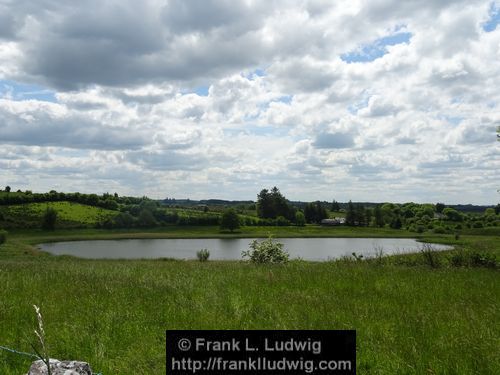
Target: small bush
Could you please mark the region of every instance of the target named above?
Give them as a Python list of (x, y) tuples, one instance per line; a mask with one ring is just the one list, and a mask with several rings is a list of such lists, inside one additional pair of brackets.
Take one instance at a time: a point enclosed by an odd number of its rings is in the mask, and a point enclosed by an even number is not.
[(437, 226), (439, 227), (434, 228), (433, 232), (436, 234), (445, 234), (446, 232), (445, 228), (441, 227)]
[(260, 242), (257, 240), (255, 240), (250, 243), (250, 249), (242, 252), (242, 257), (247, 258), (254, 263), (260, 264), (275, 263), (287, 263), (289, 260), (289, 253), (283, 249), (283, 244), (276, 241), (269, 235), (269, 238)]
[(458, 250), (451, 255), (450, 262), (452, 266), (457, 267), (467, 266), (468, 264), (467, 254), (462, 250)]
[(423, 233), (425, 231), (425, 227), (422, 225), (417, 225), (416, 228), (416, 232), (419, 233)]
[(41, 225), (43, 230), (48, 230), (52, 231), (55, 230), (58, 214), (56, 210), (55, 209), (51, 207), (47, 207), (47, 208), (42, 218), (42, 225)]
[(210, 255), (210, 254), (209, 250), (205, 248), (205, 249), (198, 250), (196, 254), (198, 259), (200, 262), (204, 262), (208, 260)]
[(421, 252), (425, 264), (426, 264), (433, 268), (436, 268), (440, 266), (440, 264), (438, 256), (438, 252), (432, 245), (428, 244), (424, 244), (422, 247)]
[(290, 225), (290, 221), (286, 219), (286, 218), (282, 216), (278, 216), (275, 221), (276, 226), (286, 226)]
[(375, 254), (376, 263), (379, 264), (379, 265), (384, 263), (384, 257), (385, 259), (384, 251), (382, 246), (374, 246)]
[(470, 265), (474, 267), (479, 267), (496, 268), (497, 266), (497, 262), (496, 258), (493, 254), (474, 252), (470, 254)]

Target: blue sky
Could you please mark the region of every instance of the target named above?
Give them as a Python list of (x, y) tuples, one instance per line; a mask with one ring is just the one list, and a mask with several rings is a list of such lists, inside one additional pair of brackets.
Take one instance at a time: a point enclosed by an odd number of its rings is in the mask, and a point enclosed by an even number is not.
[(0, 80), (0, 96), (5, 97), (7, 96), (13, 99), (18, 101), (25, 100), (36, 100), (52, 102), (56, 102), (57, 100), (55, 96), (56, 92), (45, 87), (35, 84), (30, 84), (20, 83), (15, 81), (9, 80)]
[(500, 22), (500, 6), (496, 5), (492, 3), (489, 10), (489, 16), (488, 21), (483, 24), (483, 30), (487, 32), (491, 32), (495, 30), (497, 26)]
[(383, 56), (389, 52), (386, 47), (404, 43), (409, 43), (412, 35), (410, 32), (397, 32), (397, 33), (377, 39), (371, 43), (362, 46), (348, 53), (341, 55), (342, 60), (348, 63), (367, 62), (373, 61)]

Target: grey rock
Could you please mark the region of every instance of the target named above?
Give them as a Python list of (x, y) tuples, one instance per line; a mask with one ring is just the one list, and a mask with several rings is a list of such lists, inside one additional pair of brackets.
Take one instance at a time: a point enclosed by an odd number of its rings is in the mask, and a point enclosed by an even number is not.
[[(60, 361), (55, 359), (50, 358), (50, 363), (51, 375), (92, 375), (92, 371), (88, 363), (84, 362), (76, 361)], [(33, 362), (27, 375), (48, 375), (47, 366), (42, 360), (38, 360)]]

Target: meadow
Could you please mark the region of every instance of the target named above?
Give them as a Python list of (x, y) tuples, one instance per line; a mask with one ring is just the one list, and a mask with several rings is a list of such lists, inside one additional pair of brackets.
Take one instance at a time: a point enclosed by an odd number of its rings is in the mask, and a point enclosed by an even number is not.
[[(50, 356), (61, 359), (76, 359), (88, 361), (96, 372), (106, 374), (160, 374), (165, 372), (165, 329), (357, 329), (358, 373), (363, 374), (494, 374), (500, 372), (499, 342), (500, 336), (499, 320), (500, 282), (498, 269), (474, 264), (453, 264), (457, 251), (439, 253), (435, 267), (431, 267), (423, 253), (359, 261), (348, 259), (320, 263), (297, 261), (284, 265), (255, 265), (246, 262), (157, 260), (83, 260), (65, 256), (57, 257), (38, 252), (33, 244), (45, 241), (92, 238), (191, 237), (229, 236), (264, 237), (271, 231), (276, 236), (378, 236), (412, 236), (409, 232), (375, 228), (326, 228), (309, 226), (302, 228), (243, 227), (237, 234), (222, 234), (214, 227), (169, 227), (140, 231), (82, 229), (78, 230), (61, 230), (50, 233), (34, 230), (13, 231), (0, 249), (0, 345), (29, 352), (36, 322), (32, 304), (40, 305), (44, 319)], [(462, 236), (457, 240), (449, 234), (420, 239), (453, 244), (465, 250), (500, 256), (499, 234), (487, 236)], [(27, 370), (32, 359), (0, 350), (0, 374), (19, 374)]]
[(0, 226), (4, 228), (17, 228), (21, 227), (28, 228), (39, 228), (43, 215), (48, 208), (56, 210), (58, 214), (58, 226), (62, 228), (70, 228), (93, 227), (99, 222), (116, 216), (118, 212), (102, 208), (71, 202), (63, 201), (65, 202), (51, 202), (35, 203), (0, 206), (0, 213), (1, 215)]

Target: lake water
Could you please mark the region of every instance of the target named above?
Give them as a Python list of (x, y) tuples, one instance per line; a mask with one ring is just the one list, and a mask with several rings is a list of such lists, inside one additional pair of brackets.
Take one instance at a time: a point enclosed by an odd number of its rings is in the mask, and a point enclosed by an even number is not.
[[(242, 239), (138, 239), (77, 241), (49, 243), (38, 245), (42, 250), (57, 255), (70, 255), (83, 258), (100, 259), (104, 258), (113, 259), (165, 258), (196, 259), (196, 252), (204, 248), (210, 250), (210, 260), (240, 260), (242, 251), (249, 249), (249, 244), (253, 239), (246, 238)], [(306, 260), (320, 261), (342, 257), (346, 255), (350, 256), (354, 252), (368, 256), (374, 256), (377, 249), (383, 249), (384, 254), (416, 252), (422, 248), (422, 244), (413, 239), (391, 238), (280, 238), (276, 240), (284, 244), (284, 248), (290, 253), (291, 258), (299, 257)], [(444, 245), (432, 245), (437, 249), (442, 250), (452, 248)]]

